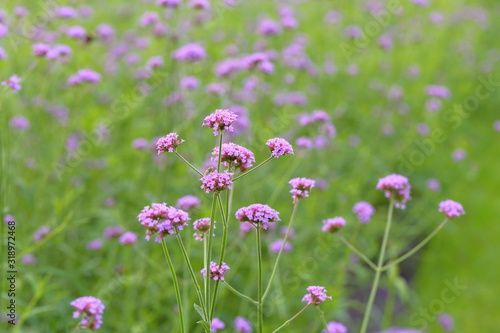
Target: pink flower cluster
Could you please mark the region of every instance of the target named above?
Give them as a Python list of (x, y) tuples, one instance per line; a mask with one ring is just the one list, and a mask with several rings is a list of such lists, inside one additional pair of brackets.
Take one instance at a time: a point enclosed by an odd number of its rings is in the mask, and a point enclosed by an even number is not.
[(17, 75), (12, 75), (8, 80), (4, 81), (1, 82), (0, 85), (9, 87), (16, 93), (22, 89), (20, 88), (22, 88), (20, 84), (21, 78)]
[(137, 238), (137, 234), (129, 231), (127, 232), (126, 232), (120, 236), (119, 241), (122, 245), (131, 245), (136, 243), (138, 236)]
[[(240, 171), (243, 172), (250, 168), (255, 160), (254, 154), (246, 148), (233, 143), (223, 143), (222, 148), (221, 161), (223, 165), (229, 168), (240, 168)], [(215, 147), (212, 153), (213, 157), (212, 158), (213, 161), (217, 161), (219, 156), (219, 147)]]
[(450, 92), (448, 88), (444, 86), (436, 85), (430, 85), (426, 87), (426, 93), (428, 96), (442, 98), (449, 98), (450, 96)]
[(236, 218), (241, 222), (248, 222), (252, 223), (256, 227), (261, 227), (265, 230), (269, 228), (267, 224), (271, 222), (280, 221), (278, 212), (267, 205), (261, 204), (252, 204), (252, 205), (238, 209), (235, 214)]
[(226, 171), (222, 173), (217, 172), (216, 170), (205, 175), (200, 179), (202, 182), (201, 188), (207, 192), (205, 193), (214, 192), (219, 192), (228, 189), (232, 189), (233, 179), (234, 174)]
[[(210, 228), (210, 218), (202, 218), (195, 221), (194, 220), (193, 226), (194, 230), (198, 231), (194, 233), (193, 236), (195, 236), (195, 240), (199, 240), (200, 241), (204, 239), (208, 233)], [(214, 220), (214, 224), (216, 223)]]
[(271, 155), (275, 158), (277, 158), (284, 155), (290, 154), (294, 154), (293, 148), (291, 144), (289, 142), (282, 138), (272, 138), (274, 139), (269, 139), (266, 143), (266, 144), (269, 148), (271, 152)]
[(319, 286), (310, 286), (306, 289), (308, 292), (302, 299), (302, 301), (307, 303), (310, 305), (318, 305), (325, 301), (327, 299), (332, 299), (332, 297), (326, 295), (327, 289), (326, 291), (325, 287)]
[(101, 80), (101, 75), (98, 73), (90, 69), (81, 69), (75, 74), (69, 77), (67, 81), (67, 84), (71, 86), (79, 85), (80, 84), (86, 82), (94, 84), (99, 83)]
[(200, 44), (196, 43), (190, 43), (181, 47), (173, 52), (173, 58), (178, 61), (182, 62), (184, 61), (189, 62), (193, 62), (203, 60), (206, 56), (206, 52), (204, 48)]
[(359, 219), (360, 223), (366, 223), (370, 222), (372, 216), (375, 212), (375, 209), (370, 203), (363, 201), (356, 203), (353, 208), (353, 213), (355, 213)]
[(338, 322), (332, 321), (327, 323), (327, 329), (322, 331), (322, 333), (346, 333), (348, 332), (346, 327), (342, 324)]
[(177, 133), (170, 133), (165, 136), (164, 136), (157, 140), (156, 147), (158, 154), (165, 152), (175, 152), (177, 147), (181, 145), (185, 140), (181, 139), (179, 139), (179, 137)]
[(100, 299), (92, 296), (84, 296), (74, 300), (70, 303), (76, 310), (73, 314), (73, 318), (78, 318), (83, 315), (83, 317), (79, 324), (84, 328), (95, 330), (99, 329), (102, 323), (102, 315), (105, 308)]
[(197, 209), (201, 204), (201, 200), (197, 197), (192, 195), (188, 195), (182, 197), (178, 199), (176, 206), (180, 209), (187, 211)]
[(225, 109), (217, 109), (216, 111), (205, 117), (202, 126), (207, 126), (213, 129), (214, 135), (218, 135), (220, 131), (226, 130), (232, 132), (234, 128), (232, 127), (233, 122), (237, 119), (237, 115), (233, 112), (229, 110)]
[(405, 209), (405, 203), (411, 199), (410, 193), (411, 187), (407, 178), (401, 175), (397, 174), (392, 174), (383, 178), (379, 179), (376, 188), (379, 190), (384, 190), (385, 196), (395, 201), (395, 208)]
[(314, 133), (315, 135), (308, 135), (302, 136), (296, 139), (297, 146), (304, 148), (310, 149), (314, 148), (321, 149), (328, 145), (329, 141), (336, 136), (336, 129), (332, 122), (328, 113), (323, 110), (316, 110), (311, 113), (300, 113), (297, 118), (299, 125), (303, 126), (307, 130)]
[(439, 203), (439, 212), (443, 212), (448, 218), (456, 218), (461, 216), (465, 214), (465, 212), (461, 204), (455, 201), (451, 200), (446, 200)]
[(309, 197), (309, 190), (310, 190), (314, 187), (315, 183), (315, 181), (311, 179), (305, 178), (294, 178), (289, 181), (289, 183), (292, 187), (292, 191), (291, 189), (290, 192), (292, 195), (294, 202), (294, 203), (298, 201), (298, 199), (303, 198)]
[[(220, 266), (215, 262), (212, 261), (210, 264), (210, 278), (214, 280), (219, 280), (223, 281), (225, 272), (231, 268), (224, 262), (222, 262)], [(201, 272), (203, 276), (206, 276), (206, 268), (202, 268)]]
[(323, 224), (322, 231), (330, 233), (334, 233), (341, 229), (346, 223), (345, 219), (341, 217), (333, 217), (335, 218), (328, 219), (323, 221)]
[(169, 206), (165, 203), (154, 203), (150, 206), (146, 206), (137, 217), (139, 222), (146, 228), (146, 240), (150, 240), (151, 235), (157, 235), (156, 241), (159, 242), (167, 235), (171, 234), (175, 234), (177, 230), (181, 230), (187, 225), (187, 221), (190, 220), (188, 213), (174, 207)]

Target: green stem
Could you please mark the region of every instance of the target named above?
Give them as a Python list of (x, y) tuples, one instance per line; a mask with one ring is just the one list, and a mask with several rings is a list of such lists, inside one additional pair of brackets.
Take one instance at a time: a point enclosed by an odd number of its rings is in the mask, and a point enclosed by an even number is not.
[(188, 161), (181, 155), (176, 151), (175, 150), (175, 154), (185, 163), (193, 170), (194, 170), (198, 175), (203, 176), (203, 173), (202, 173)]
[(391, 225), (394, 205), (394, 201), (392, 199), (390, 202), (387, 221), (380, 252), (379, 261), (378, 259), (377, 269), (375, 272), (375, 276), (364, 316), (360, 333), (366, 333), (372, 309), (377, 291), (384, 259), (388, 238)]
[(446, 218), (437, 228), (422, 241), (412, 249), (402, 256), (397, 259), (393, 261), (392, 261), (381, 268), (381, 271), (384, 271), (397, 264), (403, 261), (414, 254), (432, 239), (446, 224), (449, 220), (449, 218)]
[(354, 252), (362, 259), (373, 269), (376, 271), (377, 270), (378, 270), (377, 266), (368, 258), (360, 251), (357, 249), (342, 236), (339, 233), (338, 236), (342, 242)]
[(222, 151), (222, 146), (223, 138), (222, 131), (219, 131), (219, 150), (218, 159), (217, 172), (220, 172), (221, 165)]
[[(189, 273), (190, 271), (191, 278), (196, 289), (197, 294), (202, 307), (205, 311), (205, 307), (203, 298), (200, 286), (198, 282), (193, 268), (189, 258), (183, 242), (182, 238), (178, 232), (177, 232), (176, 236), (179, 244), (185, 261), (188, 267)], [(202, 319), (204, 320), (208, 319), (207, 318), (206, 313), (205, 314), (205, 318)]]
[(303, 308), (296, 314), (291, 318), (284, 322), (282, 325), (272, 332), (273, 333), (277, 332), (283, 328), (284, 327), (290, 324), (290, 322), (294, 320), (297, 317), (311, 305), (312, 304), (308, 304)]
[(257, 286), (258, 292), (257, 303), (258, 329), (258, 333), (263, 333), (263, 321), (262, 304), (263, 300), (262, 295), (262, 258), (261, 243), (261, 239), (260, 226), (256, 230), (256, 241), (258, 260), (258, 271)]
[(394, 289), (393, 287), (389, 285), (388, 288), (388, 293), (382, 321), (382, 325), (381, 329), (385, 329), (389, 327), (391, 323), (392, 319), (393, 309), (394, 311), (395, 296)]
[[(227, 220), (226, 214), (225, 214), (224, 210), (224, 206), (222, 202), (222, 200), (219, 194), (218, 199), (219, 207), (222, 217), (223, 221)], [(234, 187), (234, 184), (233, 185)]]
[(272, 155), (265, 160), (256, 166), (248, 170), (243, 173), (239, 174), (237, 177), (233, 178), (233, 182), (247, 175), (261, 167), (274, 158), (273, 157)]
[(181, 295), (180, 294), (180, 290), (177, 278), (173, 264), (171, 259), (164, 239), (162, 239), (162, 245), (164, 254), (170, 269), (173, 281), (176, 296), (178, 305), (178, 311), (180, 320), (181, 332), (185, 333), (185, 328), (183, 311)]
[(233, 287), (226, 282), (227, 281), (222, 281), (227, 288), (236, 295), (245, 299), (255, 304), (256, 305), (259, 303), (248, 296), (238, 291)]
[(204, 253), (205, 251), (204, 257), (205, 261), (204, 265), (206, 270), (206, 275), (204, 280), (205, 282), (205, 304), (207, 308), (207, 313), (209, 314), (208, 321), (209, 326), (212, 320), (211, 315), (212, 312), (210, 306), (211, 305), (210, 300), (210, 268), (212, 249), (212, 244), (214, 228), (214, 222), (216, 210), (217, 197), (219, 196), (219, 193), (214, 193), (214, 198), (213, 196), (212, 204), (210, 220), (210, 226), (208, 235), (206, 237), (207, 241), (205, 242)]
[(326, 332), (328, 332), (328, 324), (325, 317), (324, 312), (318, 305), (317, 307), (316, 307), (319, 313), (323, 324), (326, 329)]
[(272, 273), (262, 298), (264, 300), (268, 294), (272, 285), (272, 282), (276, 274), (279, 262), (285, 246), (287, 241), (288, 237), (294, 218), (298, 205), (298, 201), (294, 204), (292, 212), (285, 235), (284, 239), (279, 252), (276, 259), (272, 272)]

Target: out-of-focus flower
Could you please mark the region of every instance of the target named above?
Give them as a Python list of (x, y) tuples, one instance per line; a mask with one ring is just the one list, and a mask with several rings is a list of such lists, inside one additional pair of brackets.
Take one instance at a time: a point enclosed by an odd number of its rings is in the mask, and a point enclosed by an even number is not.
[(333, 218), (324, 220), (323, 223), (322, 231), (330, 233), (334, 233), (341, 229), (346, 223), (345, 219), (341, 217), (335, 217)]
[(22, 262), (23, 264), (28, 266), (32, 266), (37, 264), (37, 260), (35, 256), (32, 254), (26, 254), (26, 255), (22, 257)]
[(8, 80), (4, 81), (1, 82), (0, 85), (9, 87), (16, 93), (21, 90), (22, 87), (21, 87), (20, 83), (21, 79), (18, 75), (14, 74)]
[(379, 179), (376, 188), (379, 190), (383, 190), (386, 197), (391, 199), (395, 201), (395, 208), (405, 209), (405, 203), (411, 199), (410, 193), (411, 187), (407, 178), (401, 175), (397, 174), (392, 174), (383, 178)]
[(118, 225), (114, 226), (111, 226), (106, 228), (103, 233), (104, 237), (109, 239), (110, 238), (116, 238), (122, 235), (124, 231), (122, 226)]
[(191, 195), (187, 195), (178, 199), (176, 206), (180, 209), (187, 211), (196, 209), (201, 205), (201, 201), (198, 197)]
[(309, 191), (314, 187), (315, 183), (315, 181), (311, 179), (305, 178), (301, 177), (303, 178), (294, 178), (289, 181), (289, 183), (292, 187), (292, 190), (289, 192), (293, 194), (292, 195), (294, 202), (297, 202), (300, 198), (304, 198), (309, 197)]
[(200, 44), (196, 43), (190, 43), (181, 47), (173, 52), (173, 58), (178, 61), (184, 61), (193, 62), (202, 60), (206, 58), (206, 52), (204, 48)]
[(448, 218), (456, 218), (461, 216), (465, 214), (465, 212), (461, 204), (455, 201), (451, 200), (446, 200), (439, 203), (439, 212), (443, 212)]
[(346, 327), (341, 323), (333, 321), (331, 321), (327, 323), (327, 329), (322, 331), (322, 333), (346, 333), (348, 332)]
[(126, 232), (120, 236), (119, 241), (122, 245), (131, 245), (136, 243), (137, 239), (137, 234), (129, 231), (127, 232)]
[(326, 295), (327, 289), (326, 291), (325, 287), (319, 286), (309, 286), (307, 289), (308, 293), (302, 299), (302, 301), (307, 303), (310, 305), (318, 305), (325, 301), (327, 299), (332, 299), (332, 297)]
[[(272, 242), (269, 246), (270, 251), (278, 254), (283, 244), (284, 239), (277, 239), (276, 241)], [(292, 250), (293, 249), (291, 244), (287, 241), (284, 246), (283, 251), (284, 252), (291, 252)]]
[(102, 323), (102, 315), (104, 311), (105, 307), (102, 303), (100, 299), (92, 296), (84, 296), (74, 300), (70, 303), (76, 310), (73, 314), (73, 318), (78, 318), (82, 316), (82, 320), (78, 324), (83, 328), (87, 328), (93, 330), (98, 330)]
[(18, 115), (19, 116), (15, 116), (10, 119), (9, 124), (10, 127), (13, 128), (20, 130), (25, 130), (29, 128), (29, 121), (26, 117)]
[(440, 314), (438, 317), (438, 321), (443, 329), (446, 331), (452, 331), (454, 328), (455, 327), (453, 318), (448, 314)]
[(466, 156), (466, 152), (464, 149), (458, 148), (453, 151), (452, 156), (453, 160), (457, 162), (464, 160)]
[(86, 248), (90, 251), (95, 251), (101, 249), (103, 245), (103, 243), (101, 239), (96, 239), (89, 241), (86, 246)]
[(433, 178), (427, 180), (427, 188), (431, 190), (436, 192), (440, 190), (440, 184), (438, 180)]
[(35, 242), (39, 242), (51, 232), (51, 228), (48, 226), (42, 226), (34, 233), (33, 237), (35, 241)]
[(362, 223), (366, 223), (370, 222), (372, 216), (375, 212), (375, 209), (370, 203), (363, 201), (360, 202), (356, 203), (353, 208), (353, 211), (357, 216), (361, 224)]
[(66, 30), (66, 35), (69, 37), (76, 39), (83, 39), (87, 37), (87, 32), (84, 27), (78, 26), (72, 26)]
[(233, 325), (236, 332), (237, 333), (252, 333), (253, 331), (251, 323), (247, 318), (240, 316), (239, 316), (234, 319)]

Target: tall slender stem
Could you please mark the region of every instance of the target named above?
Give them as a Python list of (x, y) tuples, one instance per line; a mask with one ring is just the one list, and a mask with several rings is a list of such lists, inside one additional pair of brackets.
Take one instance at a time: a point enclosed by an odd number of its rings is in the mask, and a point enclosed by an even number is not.
[(360, 251), (356, 248), (343, 237), (339, 233), (338, 236), (345, 245), (347, 246), (354, 252), (362, 259), (373, 269), (376, 271), (378, 269), (376, 265)]
[(204, 251), (205, 253), (204, 257), (205, 261), (204, 265), (206, 270), (206, 275), (204, 280), (205, 282), (205, 305), (207, 308), (207, 314), (209, 314), (207, 319), (209, 326), (212, 320), (211, 315), (212, 312), (210, 306), (211, 306), (210, 299), (210, 268), (212, 249), (212, 244), (214, 228), (214, 222), (216, 210), (217, 197), (219, 196), (219, 193), (214, 193), (212, 204), (210, 220), (210, 225), (209, 232), (206, 238), (207, 240), (205, 243)]
[(175, 154), (185, 163), (193, 170), (194, 170), (198, 175), (203, 176), (203, 173), (202, 173), (188, 161), (181, 155), (176, 151), (175, 150)]
[(446, 218), (438, 227), (422, 241), (412, 249), (408, 251), (408, 252), (397, 259), (387, 264), (381, 268), (381, 271), (384, 271), (397, 264), (403, 261), (414, 254), (415, 253), (433, 238), (445, 225), (449, 220), (449, 218)]
[(177, 278), (173, 264), (171, 259), (164, 239), (162, 239), (162, 245), (164, 254), (170, 269), (173, 281), (176, 296), (178, 307), (178, 311), (180, 320), (181, 332), (184, 333), (185, 331), (184, 316), (183, 312), (182, 301), (180, 293), (180, 290)]
[(282, 325), (272, 332), (273, 333), (277, 332), (286, 326), (297, 317), (311, 305), (312, 304), (308, 304), (303, 308), (296, 314), (291, 318), (284, 322)]
[(256, 305), (259, 303), (248, 296), (238, 291), (233, 287), (226, 282), (227, 281), (222, 281), (227, 288), (232, 292), (238, 296), (239, 296), (247, 300), (248, 300)]
[(222, 131), (219, 131), (219, 149), (217, 169), (217, 172), (220, 172), (221, 164), (222, 150), (222, 146), (223, 138)]
[(258, 333), (263, 333), (263, 321), (262, 304), (263, 300), (262, 295), (262, 258), (261, 243), (261, 239), (260, 226), (256, 228), (256, 241), (258, 260), (258, 274), (257, 283), (258, 295), (257, 300), (258, 304), (257, 305), (258, 327)]
[(268, 294), (272, 285), (272, 282), (276, 274), (278, 265), (285, 246), (287, 241), (288, 237), (294, 218), (298, 205), (299, 200), (294, 204), (292, 212), (288, 225), (287, 230), (278, 254), (273, 268), (272, 273), (262, 298), (264, 300)]
[(326, 330), (326, 332), (330, 331), (328, 329), (328, 324), (325, 317), (324, 311), (318, 306), (316, 307), (319, 313), (323, 324)]
[(390, 202), (387, 220), (385, 230), (381, 247), (380, 254), (377, 266), (377, 270), (375, 272), (375, 276), (364, 316), (360, 333), (366, 333), (373, 305), (377, 291), (384, 259), (388, 238), (391, 225), (394, 205), (394, 201), (392, 199)]
[(247, 175), (261, 167), (274, 158), (273, 157), (272, 155), (265, 160), (256, 166), (248, 170), (243, 173), (239, 174), (238, 176), (233, 179), (233, 181), (237, 181), (236, 180), (241, 178)]

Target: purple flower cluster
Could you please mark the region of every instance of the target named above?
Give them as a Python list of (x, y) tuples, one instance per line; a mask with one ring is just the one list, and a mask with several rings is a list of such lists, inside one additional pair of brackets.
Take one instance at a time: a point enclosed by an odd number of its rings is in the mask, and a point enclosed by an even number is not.
[(234, 174), (227, 171), (221, 173), (214, 171), (205, 175), (200, 179), (202, 183), (201, 188), (207, 192), (205, 193), (214, 192), (219, 192), (228, 189), (232, 189), (233, 179)]
[[(283, 245), (283, 239), (278, 239), (276, 240), (270, 244), (269, 249), (271, 252), (275, 253), (279, 253), (280, 250)], [(283, 248), (283, 252), (291, 252), (293, 249), (292, 245), (287, 241), (284, 246)]]
[(327, 323), (327, 329), (322, 331), (322, 333), (346, 333), (348, 332), (346, 327), (342, 324), (338, 322), (332, 321), (331, 321)]
[(156, 147), (158, 154), (165, 152), (175, 152), (177, 147), (181, 145), (185, 140), (181, 139), (179, 139), (179, 135), (176, 133), (170, 133), (165, 136), (164, 136), (157, 140)]
[(157, 235), (156, 241), (159, 242), (167, 235), (171, 234), (175, 234), (177, 230), (181, 230), (187, 225), (187, 221), (190, 220), (188, 213), (174, 207), (169, 206), (165, 203), (154, 203), (150, 206), (146, 206), (137, 217), (139, 222), (146, 228), (146, 240), (150, 240), (151, 235)]
[[(231, 268), (224, 262), (222, 262), (220, 266), (215, 262), (212, 261), (210, 264), (210, 278), (214, 280), (219, 280), (223, 281), (225, 272)], [(202, 268), (201, 272), (203, 276), (206, 276), (206, 268)]]
[(329, 141), (336, 136), (336, 129), (332, 122), (328, 113), (323, 110), (316, 110), (311, 113), (302, 113), (297, 116), (298, 124), (305, 128), (306, 131), (315, 133), (311, 136), (310, 134), (302, 136), (296, 139), (296, 144), (300, 147), (308, 149), (321, 149), (328, 145)]
[(444, 86), (436, 85), (430, 85), (426, 87), (426, 94), (431, 97), (436, 97), (445, 99), (450, 97), (450, 92), (448, 88)]
[(360, 223), (366, 223), (370, 222), (372, 216), (375, 212), (375, 209), (370, 203), (363, 201), (356, 203), (353, 208), (353, 213), (355, 213), (359, 219)]
[(67, 84), (71, 86), (79, 85), (80, 84), (86, 82), (94, 84), (99, 83), (101, 80), (101, 75), (98, 73), (90, 69), (81, 69), (75, 74), (69, 77), (67, 81)]
[(268, 227), (267, 224), (271, 222), (280, 221), (278, 212), (267, 205), (261, 204), (252, 204), (252, 205), (238, 209), (235, 214), (236, 218), (241, 222), (248, 222), (252, 223), (256, 227), (262, 227), (265, 231)]
[(122, 226), (118, 225), (114, 226), (107, 227), (106, 229), (105, 229), (103, 234), (105, 238), (114, 238), (118, 237), (122, 235), (124, 231)]
[(51, 232), (51, 228), (48, 226), (44, 226), (46, 225), (42, 226), (34, 233), (33, 237), (35, 241), (35, 242), (39, 242)]
[(443, 212), (448, 218), (456, 218), (461, 216), (465, 214), (465, 212), (461, 204), (455, 201), (451, 200), (446, 200), (439, 203), (439, 212)]
[(308, 292), (302, 299), (303, 302), (305, 302), (310, 305), (318, 305), (325, 301), (327, 299), (332, 299), (332, 297), (326, 295), (327, 289), (326, 291), (325, 287), (319, 286), (310, 286), (306, 289)]
[(81, 327), (93, 330), (99, 329), (102, 323), (102, 315), (104, 311), (105, 307), (102, 303), (100, 299), (92, 296), (84, 296), (74, 300), (70, 303), (76, 310), (73, 314), (73, 318), (78, 318), (83, 315), (83, 317), (79, 324)]
[(219, 318), (215, 317), (214, 319), (213, 317), (211, 324), (211, 329), (210, 327), (211, 332), (216, 332), (225, 328), (225, 323), (221, 320)]
[(198, 197), (191, 195), (180, 197), (175, 205), (180, 209), (187, 211), (196, 209), (201, 205), (201, 201)]
[[(210, 228), (210, 218), (202, 218), (195, 221), (194, 220), (193, 226), (194, 230), (198, 231), (194, 233), (193, 236), (195, 236), (195, 240), (199, 240), (200, 241), (204, 239), (208, 233)], [(216, 223), (214, 220), (214, 224)]]
[(196, 43), (190, 43), (181, 47), (173, 52), (173, 58), (178, 61), (182, 62), (186, 61), (187, 62), (194, 62), (202, 60), (206, 58), (206, 52), (204, 48), (200, 44)]
[(237, 316), (234, 320), (233, 323), (234, 329), (236, 333), (252, 333), (253, 331), (251, 323), (247, 318), (241, 316)]
[(137, 234), (129, 231), (127, 232), (126, 232), (119, 237), (119, 240), (120, 244), (125, 245), (131, 245), (136, 243), (138, 237)]
[(385, 196), (390, 199), (395, 201), (395, 208), (405, 209), (405, 203), (411, 199), (410, 193), (411, 187), (407, 178), (401, 175), (397, 174), (392, 174), (383, 178), (379, 179), (376, 188), (379, 190), (384, 190)]
[(333, 217), (335, 218), (328, 219), (323, 221), (323, 224), (322, 231), (330, 233), (334, 233), (341, 229), (346, 223), (345, 219), (341, 217)]
[[(222, 148), (221, 161), (223, 165), (229, 168), (239, 168), (241, 172), (243, 172), (250, 168), (255, 160), (254, 154), (246, 148), (233, 143), (223, 143)], [(219, 156), (219, 147), (215, 147), (212, 153), (213, 157), (212, 158), (213, 161), (217, 161)]]
[(292, 187), (292, 191), (291, 189), (290, 192), (292, 195), (294, 202), (297, 202), (300, 198), (304, 198), (309, 197), (309, 190), (310, 190), (314, 187), (315, 183), (315, 181), (311, 179), (305, 178), (294, 178), (289, 181), (289, 183)]
[(213, 129), (214, 135), (218, 135), (220, 131), (226, 130), (232, 132), (234, 128), (232, 127), (233, 122), (237, 119), (237, 115), (233, 112), (229, 110), (225, 109), (217, 109), (216, 111), (205, 117), (202, 126), (207, 126)]
[(0, 85), (9, 87), (16, 93), (22, 89), (20, 88), (22, 88), (20, 84), (21, 78), (17, 75), (12, 75), (8, 80), (4, 81), (1, 82)]
[(290, 154), (294, 154), (293, 148), (291, 144), (289, 142), (282, 138), (272, 138), (274, 139), (269, 139), (266, 143), (266, 144), (269, 148), (271, 152), (271, 155), (275, 158), (277, 158), (284, 155)]

